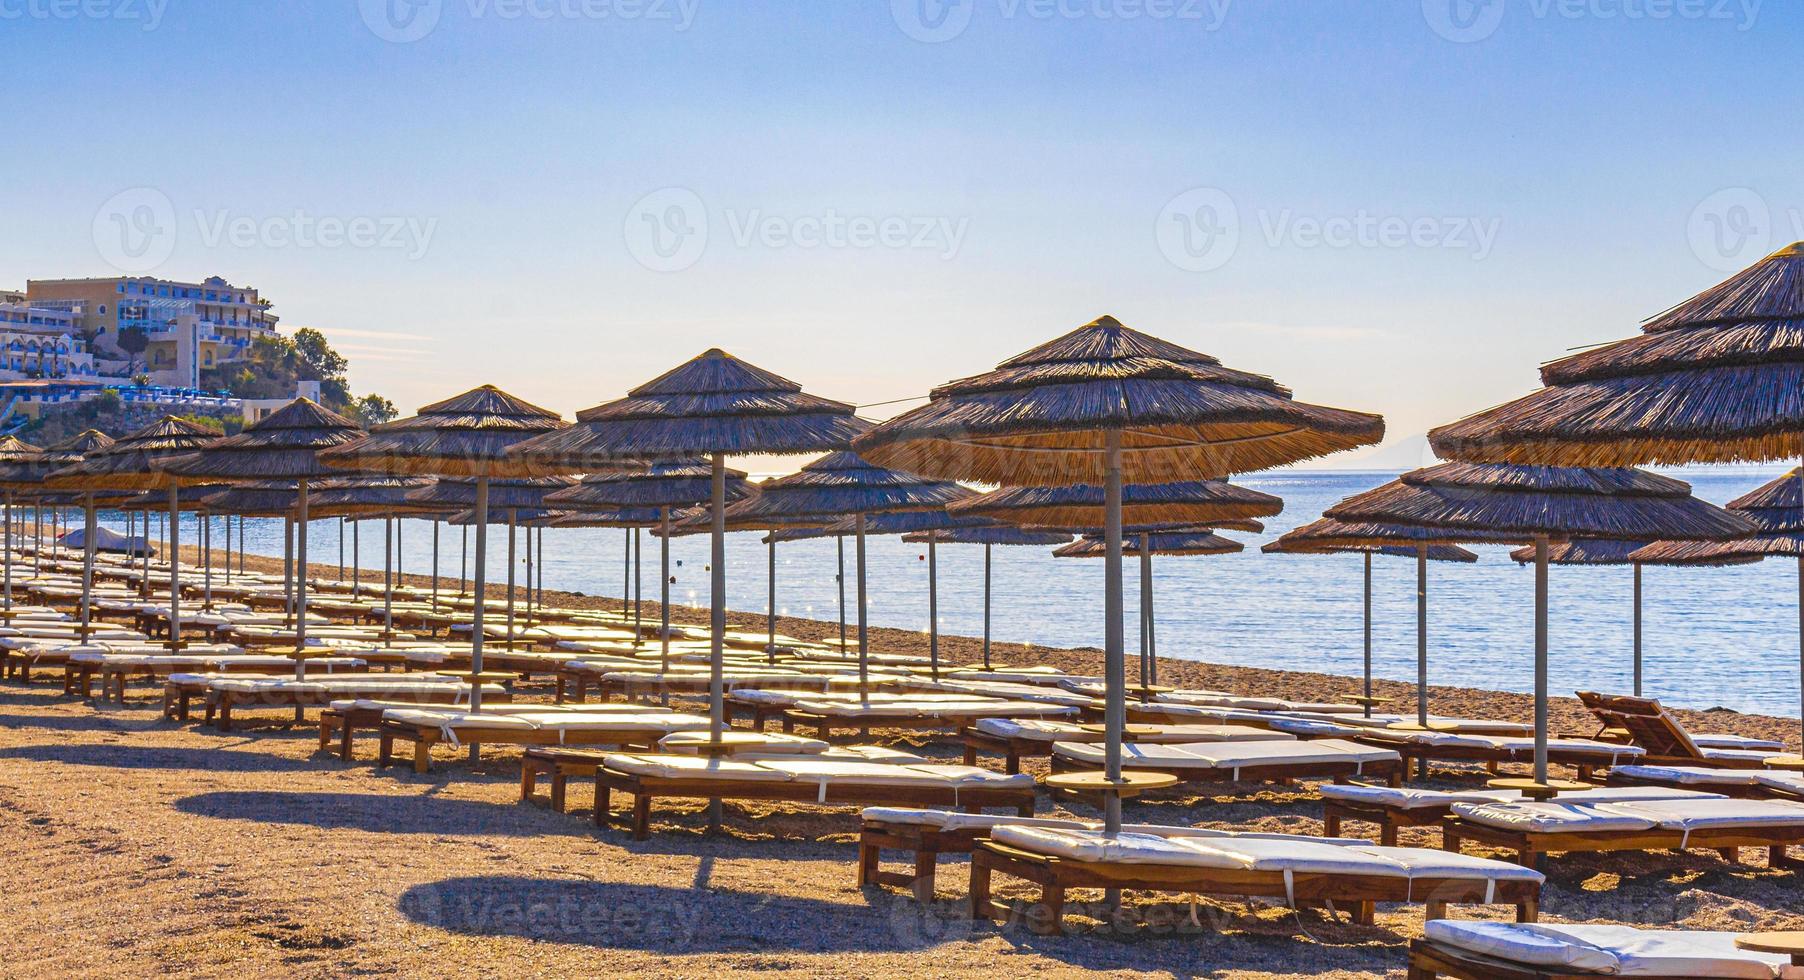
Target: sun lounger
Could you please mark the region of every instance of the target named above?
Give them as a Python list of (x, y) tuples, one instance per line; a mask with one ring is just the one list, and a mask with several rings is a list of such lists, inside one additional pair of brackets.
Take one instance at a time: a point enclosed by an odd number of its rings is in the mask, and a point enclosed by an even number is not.
[[(1338, 782), (1357, 777), (1379, 778), (1395, 784), (1401, 781), (1401, 757), (1394, 751), (1338, 740), (1295, 741), (1268, 740), (1262, 741), (1178, 745), (1133, 743), (1122, 746), (1122, 764), (1125, 769), (1169, 773), (1186, 782), (1286, 781), (1303, 778), (1331, 779)], [(1096, 743), (1057, 742), (1053, 747), (1050, 764), (1054, 772), (1099, 770), (1105, 766), (1105, 747)]]
[[(1044, 818), (989, 814), (973, 814), (934, 809), (867, 807), (862, 812), (858, 885), (881, 884), (910, 888), (924, 902), (932, 897), (936, 861), (939, 854), (968, 854), (998, 826), (1023, 826), (1089, 830), (1101, 829), (1099, 822), (1067, 818)], [(1365, 844), (1363, 840), (1316, 838), (1291, 835), (1196, 828), (1124, 824), (1123, 832), (1169, 836), (1282, 839), (1344, 844)], [(883, 850), (899, 850), (912, 854), (913, 874), (880, 871), (880, 859)]]
[[(222, 731), (231, 731), (234, 713), (250, 707), (287, 707), (297, 709), (328, 706), (333, 700), (358, 699), (416, 701), (421, 703), (452, 704), (468, 702), (471, 686), (458, 678), (438, 675), (347, 674), (310, 676), (303, 680), (285, 677), (173, 674), (165, 684), (165, 710), (169, 712), (173, 689), (176, 700), (188, 697), (197, 678), (206, 698), (206, 722)], [(483, 697), (506, 696), (506, 689), (496, 685), (484, 685)]]
[[(339, 743), (339, 755), (342, 761), (351, 761), (354, 739), (357, 732), (377, 729), (385, 711), (422, 707), (420, 702), (368, 699), (338, 699), (319, 711), (319, 748), (324, 751), (336, 737)], [(548, 711), (565, 710), (558, 707), (539, 704), (512, 704), (504, 696), (493, 699), (486, 694), (482, 707), (484, 714), (542, 713)], [(623, 712), (636, 710), (629, 705), (607, 706)]]
[[(112, 698), (123, 704), (126, 682), (134, 676), (157, 682), (175, 673), (203, 672), (222, 673), (272, 673), (293, 669), (294, 661), (286, 657), (249, 655), (232, 646), (185, 648), (181, 654), (123, 654), (90, 649), (70, 655), (65, 665), (64, 693), (86, 698), (92, 696), (93, 681), (99, 677), (102, 701)], [(366, 661), (353, 657), (320, 657), (308, 661), (309, 669), (326, 673), (366, 668)]]
[[(1346, 728), (1346, 736), (1362, 743), (1396, 749), (1406, 761), (1469, 762), (1483, 763), (1493, 773), (1503, 763), (1533, 763), (1535, 755), (1535, 740), (1528, 737), (1429, 731), (1410, 731), (1387, 728), (1362, 730)], [(1549, 763), (1574, 767), (1579, 780), (1589, 780), (1596, 770), (1639, 760), (1646, 752), (1638, 746), (1585, 739), (1549, 739), (1547, 745)]]
[(596, 823), (607, 822), (610, 794), (617, 791), (633, 797), (632, 831), (637, 840), (648, 835), (651, 802), (658, 797), (789, 801), (837, 806), (886, 805), (957, 808), (979, 813), (983, 808), (1006, 808), (1030, 816), (1035, 805), (1034, 780), (1026, 775), (1007, 776), (971, 766), (853, 762), (807, 758), (745, 761), (670, 754), (648, 755), (608, 755), (596, 771)]
[[(981, 751), (1004, 755), (1006, 773), (1020, 772), (1020, 758), (1050, 756), (1055, 742), (1101, 742), (1106, 735), (1099, 726), (1060, 720), (986, 718), (960, 730), (959, 736), (964, 745), (964, 763), (974, 766)], [(1292, 740), (1294, 736), (1249, 726), (1190, 724), (1186, 725), (1132, 725), (1125, 734), (1128, 741), (1146, 744), (1177, 744), (1201, 742)]]
[[(1380, 843), (1395, 844), (1400, 827), (1438, 827), (1456, 803), (1509, 803), (1523, 800), (1519, 791), (1485, 789), (1449, 791), (1397, 787), (1339, 784), (1322, 786), (1324, 832), (1331, 836), (1340, 836), (1346, 822), (1366, 822), (1378, 825)], [(1561, 794), (1560, 799), (1570, 802), (1600, 802), (1657, 799), (1703, 799), (1720, 798), (1720, 794), (1689, 789), (1659, 786), (1622, 786)]]
[(1440, 918), (1449, 904), (1514, 904), (1519, 921), (1535, 920), (1543, 877), (1532, 869), (1429, 849), (1324, 843), (1304, 838), (1198, 837), (1125, 833), (1109, 839), (1100, 830), (997, 826), (972, 852), (970, 902), (974, 918), (1006, 918), (1010, 913), (991, 901), (991, 877), (998, 872), (1041, 885), (1041, 900), (1028, 921), (1038, 931), (1061, 932), (1065, 892), (1073, 888), (1113, 888), (1284, 900), (1285, 905), (1345, 905), (1359, 922), (1370, 923), (1375, 902), (1425, 902), (1429, 918)]
[(874, 728), (936, 729), (969, 727), (982, 718), (1056, 718), (1077, 716), (1077, 708), (1052, 703), (971, 697), (950, 701), (924, 696), (919, 699), (914, 698), (880, 701), (863, 699), (831, 700), (800, 700), (783, 714), (784, 731), (793, 731), (796, 726), (808, 726), (818, 731), (820, 738), (830, 740), (835, 729), (856, 729), (862, 732)]
[(1713, 849), (1730, 862), (1738, 861), (1740, 847), (1767, 847), (1770, 867), (1788, 867), (1787, 845), (1804, 843), (1804, 804), (1789, 801), (1722, 798), (1594, 802), (1566, 800), (1564, 796), (1542, 802), (1455, 803), (1441, 822), (1444, 848), (1455, 851), (1466, 841), (1516, 851), (1518, 862), (1531, 867), (1545, 853), (1592, 851)]
[(1577, 697), (1603, 725), (1598, 737), (1620, 737), (1646, 750), (1643, 760), (1646, 764), (1760, 769), (1773, 752), (1748, 746), (1771, 746), (1770, 742), (1740, 739), (1733, 736), (1713, 735), (1693, 736), (1655, 699), (1579, 691)]
[(407, 742), (413, 745), (413, 765), (415, 773), (429, 772), (431, 746), (443, 742), (450, 744), (572, 745), (651, 749), (660, 738), (675, 732), (708, 730), (709, 718), (646, 707), (630, 714), (602, 708), (599, 712), (570, 709), (536, 712), (498, 713), (489, 712), (471, 713), (423, 709), (385, 710), (378, 728), (379, 744), (378, 768), (391, 763), (395, 742)]
[(1794, 966), (1786, 956), (1747, 951), (1736, 946), (1737, 933), (1645, 929), (1624, 925), (1513, 924), (1495, 922), (1435, 920), (1426, 924), (1424, 939), (1411, 942), (1408, 980), (1433, 980), (1443, 977), (1459, 980), (1579, 980), (1601, 976), (1630, 976), (1682, 980), (1804, 980), (1804, 967)]
[(1767, 795), (1759, 779), (1766, 774), (1763, 770), (1745, 769), (1726, 769), (1701, 766), (1648, 765), (1628, 765), (1611, 768), (1605, 780), (1611, 786), (1634, 787), (1680, 787), (1706, 791), (1727, 796), (1757, 798)]

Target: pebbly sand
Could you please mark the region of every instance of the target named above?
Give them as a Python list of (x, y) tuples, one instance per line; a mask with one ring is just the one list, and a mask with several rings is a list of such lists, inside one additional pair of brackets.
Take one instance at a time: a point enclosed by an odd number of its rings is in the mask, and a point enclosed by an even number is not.
[[(441, 748), (432, 774), (418, 777), (404, 766), (376, 772), (368, 739), (353, 766), (316, 751), (316, 731), (283, 723), (281, 712), (255, 712), (232, 734), (159, 721), (152, 689), (136, 685), (125, 708), (67, 700), (42, 680), (30, 687), (0, 684), (0, 827), (9, 843), (0, 866), (0, 972), (13, 977), (88, 975), (290, 976), (715, 975), (782, 969), (810, 976), (1055, 976), (1094, 972), (1219, 977), (1402, 977), (1407, 940), (1420, 934), (1422, 906), (1381, 907), (1375, 927), (1357, 927), (1327, 913), (1201, 900), (1193, 927), (1188, 904), (1132, 895), (1122, 923), (1073, 915), (1067, 937), (1037, 937), (1020, 924), (994, 928), (963, 919), (964, 866), (941, 864), (938, 904), (925, 908), (899, 892), (854, 886), (855, 811), (728, 803), (725, 832), (707, 836), (700, 804), (659, 802), (651, 840), (635, 844), (620, 829), (594, 830), (588, 784), (573, 784), (568, 815), (518, 801), (518, 751), (494, 747), (475, 768)], [(1567, 855), (1550, 860), (1542, 912), (1547, 919), (1742, 931), (1804, 928), (1804, 892), (1795, 873), (1726, 864), (1710, 853)], [(1320, 833), (1319, 807), (1308, 790), (1251, 787), (1129, 804), (1128, 820)], [(1172, 661), (1161, 662), (1161, 681), (1312, 701), (1354, 690), (1349, 678)], [(1530, 698), (1471, 689), (1434, 688), (1431, 701), (1439, 712), (1527, 720)], [(1797, 749), (1797, 722), (1715, 711), (1679, 713), (1694, 729), (1786, 738)], [(997, 644), (995, 658), (1100, 673), (1099, 652)], [(1554, 704), (1553, 730), (1589, 734), (1596, 727), (1573, 700)], [(879, 629), (876, 649), (925, 652), (922, 634)], [(837, 635), (837, 624), (781, 618), (779, 630), (809, 639)], [(917, 733), (876, 732), (872, 740), (955, 756)], [(946, 636), (941, 649), (951, 663), (977, 660), (978, 640)], [(558, 605), (617, 605), (620, 601), (546, 593)], [(1410, 711), (1411, 686), (1386, 682), (1379, 688)], [(1034, 893), (1009, 882), (1000, 897), (1028, 902)], [(1403, 843), (1435, 844), (1425, 831), (1405, 830)], [(541, 683), (521, 689), (520, 698), (550, 697)], [(762, 615), (739, 614), (734, 624), (762, 628)], [(1507, 918), (1504, 907), (1453, 913)]]

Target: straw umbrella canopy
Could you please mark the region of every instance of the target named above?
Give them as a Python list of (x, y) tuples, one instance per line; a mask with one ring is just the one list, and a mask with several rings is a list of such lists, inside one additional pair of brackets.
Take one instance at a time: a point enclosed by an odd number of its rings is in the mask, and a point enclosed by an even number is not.
[(95, 491), (138, 492), (164, 490), (168, 492), (171, 526), (169, 647), (176, 650), (182, 646), (180, 612), (180, 555), (174, 544), (179, 516), (178, 480), (155, 468), (161, 461), (205, 448), (222, 437), (222, 433), (173, 416), (165, 416), (158, 421), (133, 432), (106, 447), (91, 451), (81, 461), (52, 472), (42, 481), (45, 488), (82, 491), (84, 518), (83, 594), (81, 624), (85, 632), (91, 624), (91, 597), (96, 541)]
[(1804, 455), (1804, 243), (1793, 243), (1725, 281), (1646, 321), (1639, 336), (1599, 346), (1546, 364), (1541, 370), (1543, 389), (1430, 431), (1431, 444), (1442, 458), (1573, 466), (1613, 466), (1707, 462), (1795, 460)]
[(1728, 503), (1726, 509), (1744, 516), (1756, 526), (1755, 532), (1747, 537), (1725, 542), (1659, 541), (1633, 552), (1629, 558), (1634, 561), (1659, 564), (1710, 567), (1749, 563), (1771, 557), (1792, 557), (1799, 562), (1799, 634), (1801, 690), (1804, 690), (1804, 484), (1804, 468), (1795, 468), (1786, 474)]
[[(321, 451), (357, 440), (364, 432), (354, 421), (303, 397), (295, 400), (237, 434), (214, 441), (201, 451), (160, 460), (156, 465), (186, 485), (231, 481), (295, 480), (296, 573), (294, 583), (297, 647), (306, 645), (306, 613), (308, 490), (310, 481), (341, 474), (320, 462)], [(296, 658), (296, 677), (304, 677), (305, 660)], [(175, 486), (170, 489), (171, 511), (177, 506)], [(174, 550), (176, 535), (172, 529), (170, 545)]]
[(724, 727), (723, 650), (726, 611), (725, 566), (726, 457), (731, 454), (805, 454), (844, 448), (870, 424), (856, 417), (853, 406), (804, 393), (799, 384), (737, 359), (719, 349), (711, 349), (628, 393), (628, 397), (581, 411), (573, 428), (536, 438), (516, 448), (512, 456), (518, 465), (588, 473), (625, 460), (665, 460), (710, 456), (711, 571), (710, 732), (715, 743)]
[[(621, 526), (635, 528), (656, 525), (666, 533), (660, 535), (660, 628), (662, 665), (668, 669), (670, 630), (670, 572), (669, 533), (672, 509), (690, 507), (709, 501), (712, 491), (712, 472), (710, 462), (697, 456), (657, 461), (636, 472), (590, 474), (578, 486), (547, 496), (547, 504), (579, 511), (605, 510), (612, 524), (585, 526)], [(725, 474), (726, 499), (736, 501), (749, 493), (745, 472), (728, 468)], [(650, 510), (652, 520), (646, 524), (637, 519)], [(570, 517), (579, 526), (584, 526), (583, 514)]]
[[(996, 370), (936, 388), (928, 403), (887, 421), (854, 444), (869, 461), (931, 476), (1006, 486), (1097, 484), (1105, 486), (1105, 516), (1106, 780), (1121, 780), (1121, 737), (1125, 722), (1125, 677), (1120, 548), (1123, 485), (1218, 479), (1375, 443), (1383, 436), (1380, 416), (1304, 404), (1270, 378), (1226, 368), (1217, 359), (1129, 329), (1111, 317), (1105, 317), (1002, 363)], [(1106, 798), (1105, 829), (1112, 834), (1120, 828), (1120, 795), (1111, 792)]]
[[(4, 610), (9, 613), (12, 606), (11, 569), (13, 559), (12, 538), (12, 512), (13, 490), (9, 484), (0, 484), (0, 500), (4, 500), (4, 515), (5, 525), (3, 546), (5, 566), (4, 575)], [(0, 472), (4, 472), (6, 464), (22, 461), (43, 452), (41, 448), (19, 439), (15, 436), (8, 435), (0, 438)]]
[[(1239, 553), (1245, 549), (1243, 543), (1215, 534), (1212, 528), (1196, 527), (1144, 532), (1125, 537), (1121, 545), (1123, 555), (1138, 555), (1141, 560), (1140, 629), (1141, 633), (1140, 682), (1143, 690), (1157, 683), (1154, 599), (1152, 557), (1156, 555), (1175, 556), (1207, 556)], [(1107, 543), (1103, 535), (1087, 534), (1078, 540), (1053, 551), (1054, 557), (1073, 558), (1106, 557)]]
[[(486, 515), (491, 514), (490, 483), (507, 451), (525, 439), (567, 425), (557, 413), (535, 406), (488, 384), (421, 408), (416, 415), (375, 426), (364, 439), (321, 457), (329, 466), (399, 475), (427, 475), (464, 478), (472, 482), (468, 500), (427, 499), (414, 502), (429, 504), (453, 503), (472, 508), (485, 517), (476, 524), (476, 568), (472, 639), (472, 674), (481, 674), (486, 597)], [(471, 684), (471, 709), (479, 712), (481, 684), (478, 679)], [(511, 576), (513, 565), (511, 548), (508, 568)], [(509, 604), (511, 620), (512, 590), (510, 581)], [(443, 480), (433, 491), (445, 487)], [(478, 748), (471, 746), (473, 759)]]
[[(1631, 468), (1569, 468), (1499, 464), (1445, 463), (1407, 473), (1397, 480), (1346, 499), (1325, 511), (1325, 517), (1341, 521), (1404, 525), (1417, 535), (1417, 543), (1450, 544), (1465, 542), (1533, 543), (1536, 553), (1535, 708), (1535, 781), (1547, 783), (1547, 561), (1550, 541), (1580, 538), (1627, 538), (1653, 536), (1703, 540), (1725, 540), (1747, 534), (1753, 527), (1746, 519), (1691, 496), (1687, 483)], [(1366, 537), (1356, 530), (1346, 534), (1314, 534), (1324, 544), (1394, 544), (1397, 539), (1375, 534)]]
[[(1417, 559), (1417, 653), (1418, 723), (1425, 723), (1427, 713), (1427, 562), (1476, 563), (1478, 555), (1455, 545), (1408, 544), (1385, 545), (1371, 544), (1321, 544), (1311, 538), (1312, 534), (1346, 533), (1352, 526), (1323, 518), (1295, 530), (1262, 547), (1262, 552), (1270, 554), (1313, 554), (1356, 553), (1363, 555), (1363, 689), (1359, 700), (1368, 718), (1375, 702), (1373, 691), (1372, 590), (1372, 558), (1376, 555)], [(1404, 528), (1369, 526), (1361, 533), (1372, 534), (1390, 533), (1398, 541), (1412, 536)]]
[[(56, 470), (78, 462), (89, 453), (105, 449), (113, 443), (112, 438), (94, 429), (88, 429), (70, 438), (41, 450), (26, 452), (15, 451), (12, 459), (0, 462), (0, 485), (10, 497), (13, 492), (21, 491), (39, 500), (38, 507), (47, 493), (42, 482)], [(11, 563), (9, 550), (6, 575), (9, 586)], [(34, 550), (34, 571), (37, 567), (37, 551)]]
[(1068, 543), (1073, 539), (1069, 532), (1020, 527), (979, 519), (979, 523), (938, 530), (916, 532), (903, 535), (903, 541), (910, 543), (942, 543), (981, 544), (984, 548), (984, 585), (982, 663), (985, 671), (993, 669), (991, 655), (992, 631), (992, 583), (993, 573), (992, 552), (993, 546), (1055, 546)]

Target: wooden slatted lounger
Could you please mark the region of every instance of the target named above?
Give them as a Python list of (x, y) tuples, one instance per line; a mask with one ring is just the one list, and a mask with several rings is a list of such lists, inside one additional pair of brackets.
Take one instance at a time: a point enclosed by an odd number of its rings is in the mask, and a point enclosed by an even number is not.
[[(521, 801), (533, 802), (539, 777), (548, 777), (550, 784), (550, 807), (557, 812), (564, 812), (569, 779), (574, 778), (592, 778), (607, 756), (615, 753), (602, 749), (553, 746), (527, 747), (522, 757)], [(768, 755), (792, 755), (818, 758), (829, 750), (827, 743), (793, 736), (766, 734), (766, 743), (759, 748)], [(666, 736), (657, 743), (660, 751), (683, 751), (687, 754), (696, 754), (701, 740), (707, 739), (707, 732), (698, 730), (684, 751), (672, 749), (674, 740), (685, 737), (681, 735)], [(925, 763), (926, 759), (906, 753), (865, 746), (873, 752), (883, 752), (894, 757), (895, 762)]]
[[(343, 699), (334, 701), (320, 712), (319, 749), (326, 750), (335, 738), (339, 743), (339, 756), (342, 761), (352, 761), (354, 736), (359, 732), (376, 730), (385, 710), (421, 707), (422, 702), (366, 699)], [(484, 694), (483, 712), (508, 713), (555, 710), (551, 705), (514, 705), (510, 694), (504, 690), (500, 695)], [(458, 702), (440, 702), (449, 705)]]
[(1750, 980), (1797, 980), (1804, 977), (1804, 968), (1785, 955), (1759, 953), (1739, 948), (1736, 933), (1645, 929), (1622, 925), (1536, 925), (1528, 928), (1505, 923), (1437, 920), (1428, 922), (1423, 939), (1411, 941), (1407, 980), (1593, 980), (1601, 976), (1630, 975), (1658, 980)]
[(378, 726), (379, 743), (378, 768), (391, 764), (395, 742), (412, 743), (413, 769), (417, 774), (430, 771), (430, 747), (443, 742), (454, 744), (568, 745), (650, 749), (663, 737), (674, 732), (707, 730), (709, 718), (644, 707), (632, 712), (610, 711), (611, 706), (602, 706), (600, 711), (591, 712), (573, 709), (505, 714), (485, 713), (477, 715), (431, 711), (385, 711)]
[(1073, 888), (1128, 889), (1247, 898), (1283, 899), (1290, 906), (1338, 905), (1349, 908), (1356, 923), (1371, 924), (1376, 902), (1424, 902), (1429, 919), (1443, 917), (1449, 904), (1503, 904), (1516, 906), (1518, 922), (1535, 921), (1543, 877), (1530, 869), (1427, 849), (1338, 844), (1303, 838), (1198, 838), (1127, 834), (1109, 840), (1099, 831), (999, 826), (972, 850), (969, 898), (972, 918), (1007, 920), (1013, 913), (991, 900), (991, 876), (1001, 873), (1041, 885), (1040, 904), (1028, 914), (1028, 925), (1037, 932), (1060, 934), (1066, 894)]
[[(1532, 763), (1534, 759), (1534, 740), (1529, 737), (1465, 733), (1371, 729), (1311, 722), (1317, 736), (1324, 733), (1369, 745), (1396, 749), (1407, 763), (1424, 761), (1480, 763), (1494, 775), (1505, 763)], [(1646, 753), (1639, 746), (1586, 739), (1554, 739), (1547, 742), (1549, 764), (1572, 766), (1579, 781), (1590, 781), (1597, 770), (1641, 759)], [(1296, 726), (1279, 723), (1280, 730), (1299, 730)]]
[(1008, 776), (966, 766), (865, 763), (810, 760), (804, 757), (793, 761), (766, 759), (750, 762), (682, 755), (619, 755), (608, 756), (596, 771), (595, 821), (603, 825), (609, 818), (610, 793), (619, 792), (632, 797), (632, 832), (635, 839), (644, 840), (649, 834), (651, 802), (657, 798), (720, 799), (800, 802), (832, 806), (894, 806), (961, 809), (974, 814), (986, 808), (1006, 808), (1030, 817), (1035, 805), (1034, 781), (1026, 775)]
[[(1258, 781), (1285, 782), (1305, 778), (1328, 779), (1337, 783), (1356, 778), (1378, 778), (1398, 787), (1402, 782), (1402, 762), (1397, 752), (1340, 740), (1329, 739), (1309, 741), (1264, 741), (1174, 745), (1124, 744), (1122, 765), (1128, 769), (1173, 774), (1186, 783)], [(1104, 748), (1099, 744), (1056, 742), (1050, 762), (1053, 772), (1095, 771), (1104, 767)]]
[[(964, 746), (965, 765), (976, 765), (980, 752), (990, 752), (1004, 756), (1004, 772), (1012, 774), (1020, 771), (1020, 760), (1024, 757), (1050, 757), (1054, 743), (1059, 741), (1102, 742), (1106, 734), (1096, 726), (1054, 720), (985, 718), (959, 730), (958, 735)], [(1130, 725), (1124, 734), (1127, 741), (1151, 744), (1172, 744), (1238, 741), (1294, 740), (1294, 736), (1250, 726), (1188, 724), (1184, 725)]]
[(949, 701), (923, 697), (888, 701), (800, 701), (783, 714), (783, 731), (792, 732), (801, 725), (813, 728), (822, 740), (831, 740), (834, 729), (853, 729), (863, 733), (875, 728), (922, 730), (959, 729), (970, 727), (982, 718), (1068, 718), (1077, 716), (1077, 708), (1052, 703), (980, 698), (969, 698)]
[[(1457, 790), (1453, 791), (1337, 784), (1322, 787), (1324, 834), (1340, 837), (1345, 824), (1356, 822), (1378, 825), (1380, 843), (1389, 845), (1397, 842), (1399, 829), (1407, 827), (1439, 827), (1456, 803), (1493, 803), (1522, 801), (1521, 793), (1513, 790)], [(1618, 802), (1661, 799), (1696, 799), (1719, 798), (1716, 794), (1675, 787), (1612, 787), (1562, 794), (1561, 799), (1567, 802)]]
[[(436, 681), (392, 675), (346, 675), (340, 674), (296, 679), (230, 676), (214, 676), (203, 681), (205, 700), (205, 724), (230, 732), (235, 711), (250, 707), (325, 708), (333, 701), (357, 698), (418, 701), (423, 704), (455, 704), (469, 700), (471, 687), (457, 678), (444, 677)], [(190, 690), (194, 675), (175, 674), (165, 686), (167, 709), (170, 685)], [(506, 689), (499, 686), (484, 686), (484, 697), (505, 693)]]
[(1656, 699), (1578, 691), (1580, 702), (1602, 723), (1598, 738), (1616, 737), (1626, 739), (1647, 752), (1641, 761), (1650, 765), (1711, 766), (1722, 768), (1762, 769), (1766, 757), (1780, 748), (1778, 743), (1720, 735), (1691, 735)]
[(1737, 863), (1741, 847), (1766, 847), (1769, 868), (1796, 866), (1786, 853), (1789, 845), (1804, 843), (1804, 804), (1785, 801), (1723, 798), (1584, 803), (1562, 803), (1558, 797), (1554, 801), (1481, 804), (1459, 803), (1441, 820), (1444, 849), (1455, 852), (1467, 841), (1516, 852), (1517, 863), (1535, 867), (1546, 853), (1700, 849), (1716, 850), (1727, 862)]

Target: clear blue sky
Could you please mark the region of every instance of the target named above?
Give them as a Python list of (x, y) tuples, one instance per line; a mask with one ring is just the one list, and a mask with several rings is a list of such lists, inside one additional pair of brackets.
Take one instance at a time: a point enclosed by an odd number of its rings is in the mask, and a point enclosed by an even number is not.
[[(118, 192), (147, 187), (167, 199), (176, 231), (157, 274), (186, 279), (217, 273), (265, 290), (288, 326), (319, 326), (353, 357), (355, 387), (389, 394), (404, 409), (486, 381), (567, 413), (606, 399), (711, 345), (720, 345), (828, 395), (865, 404), (917, 395), (1104, 313), (1289, 383), (1304, 399), (1385, 413), (1399, 438), (1528, 390), (1537, 364), (1574, 346), (1628, 335), (1640, 319), (1724, 277), (1717, 268), (1794, 238), (1804, 199), (1804, 98), (1796, 82), (1804, 8), (1710, 0), (1499, 0), (1447, 13), (1444, 0), (1257, 3), (1252, 0), (875, 0), (796, 3), (648, 0), (445, 0), (440, 4), (89, 0), (114, 17), (58, 17), (55, 0), (0, 0), (0, 101), (8, 129), (0, 282), (113, 272), (96, 240), (96, 216)], [(317, 218), (411, 221), (416, 230), (370, 247), (292, 240)], [(1319, 244), (1310, 228), (1358, 218), (1423, 225), (1416, 242)], [(812, 246), (814, 224), (837, 215), (890, 223), (899, 240)], [(1226, 254), (1173, 234), (1222, 226), (1224, 198), (1236, 213), (1239, 243)]]

